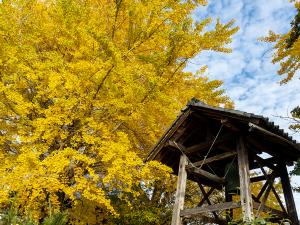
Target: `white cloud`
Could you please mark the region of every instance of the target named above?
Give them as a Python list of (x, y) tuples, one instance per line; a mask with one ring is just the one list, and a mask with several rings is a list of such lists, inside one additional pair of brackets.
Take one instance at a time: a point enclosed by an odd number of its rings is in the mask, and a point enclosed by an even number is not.
[[(213, 79), (220, 79), (224, 81), (224, 86), (229, 96), (234, 100), (237, 109), (267, 116), (278, 124), (288, 132), (288, 121), (279, 118), (278, 116), (285, 116), (294, 106), (299, 105), (300, 94), (299, 90), (300, 84), (300, 80), (296, 79), (284, 86), (279, 85), (280, 78), (277, 74), (278, 65), (271, 64), (271, 59), (272, 53), (270, 44), (258, 42), (258, 38), (267, 34), (269, 30), (281, 33), (286, 32), (290, 27), (290, 23), (295, 14), (295, 10), (292, 4), (285, 0), (274, 0), (270, 1), (252, 0), (225, 0), (215, 1), (211, 0), (207, 8), (201, 7), (195, 11), (195, 18), (200, 20), (206, 17), (220, 17), (221, 21), (226, 22), (232, 19), (236, 19), (236, 23), (240, 28), (231, 45), (234, 53), (230, 54), (215, 53), (207, 52), (196, 57), (187, 69), (193, 71), (200, 67), (198, 64), (205, 64), (209, 66), (208, 75)], [(300, 216), (300, 193), (295, 193), (295, 199), (299, 214)], [(292, 180), (300, 186), (300, 177)], [(300, 141), (300, 135), (293, 136)]]

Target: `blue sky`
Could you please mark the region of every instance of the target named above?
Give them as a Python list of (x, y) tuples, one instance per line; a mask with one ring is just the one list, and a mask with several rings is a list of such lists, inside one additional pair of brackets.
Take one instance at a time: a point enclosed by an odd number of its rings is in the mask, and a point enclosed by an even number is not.
[[(272, 45), (267, 43), (263, 43), (257, 40), (259, 37), (266, 36), (269, 30), (273, 30), (277, 33), (283, 33), (290, 29), (290, 23), (296, 12), (292, 4), (287, 0), (274, 0), (270, 1), (254, 0), (210, 0), (207, 7), (202, 7), (196, 10), (194, 15), (195, 19), (199, 19), (207, 17), (220, 18), (222, 22), (227, 22), (232, 19), (236, 19), (236, 24), (241, 28), (236, 35), (234, 35), (232, 45), (233, 53), (229, 54), (206, 52), (195, 58), (189, 65), (187, 70), (196, 71), (202, 65), (208, 65), (207, 75), (212, 79), (219, 79), (224, 81), (224, 87), (227, 93), (235, 103), (236, 109), (263, 115), (268, 117), (287, 131), (289, 125), (287, 121), (279, 118), (279, 116), (287, 116), (294, 106), (299, 105), (300, 94), (299, 90), (300, 84), (300, 80), (296, 78), (286, 85), (279, 85), (281, 77), (276, 74), (279, 66), (271, 64), (272, 56)], [(300, 217), (300, 193), (294, 195)], [(293, 178), (293, 185), (300, 185), (300, 178)], [(294, 138), (300, 141), (300, 135), (293, 134)]]

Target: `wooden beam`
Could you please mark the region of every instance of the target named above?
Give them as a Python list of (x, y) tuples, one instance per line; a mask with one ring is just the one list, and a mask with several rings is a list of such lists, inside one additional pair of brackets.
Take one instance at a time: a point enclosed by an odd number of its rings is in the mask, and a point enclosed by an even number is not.
[(180, 215), (183, 217), (192, 217), (202, 213), (206, 213), (218, 211), (229, 209), (239, 208), (241, 207), (241, 203), (239, 202), (227, 202), (225, 203), (221, 203), (207, 206), (192, 208), (194, 209), (189, 209), (181, 210), (181, 211)]
[(276, 171), (277, 170), (275, 165), (273, 164), (276, 162), (278, 163), (279, 160), (275, 161), (275, 159), (273, 157), (268, 159), (264, 159), (255, 154), (254, 157), (255, 160), (259, 161), (259, 163), (256, 163), (258, 167), (256, 168), (261, 168), (262, 165), (264, 167), (265, 166), (273, 170), (274, 171)]
[(155, 148), (149, 153), (147, 158), (143, 161), (147, 162), (155, 159), (159, 161), (160, 160), (156, 158), (159, 154), (161, 150), (165, 145), (166, 143), (172, 136), (176, 131), (186, 120), (189, 116), (191, 112), (190, 109), (188, 109), (182, 113), (172, 125), (162, 137), (155, 146)]
[[(262, 144), (256, 140), (251, 137), (252, 136), (247, 136), (247, 142), (248, 142), (256, 148), (262, 152), (266, 152), (272, 155), (279, 155), (278, 151), (276, 151), (272, 148), (266, 145)], [(289, 152), (284, 153), (286, 154), (282, 154), (276, 158), (278, 158), (279, 157), (281, 161), (283, 161), (287, 163), (287, 164), (292, 166), (293, 165), (293, 161), (291, 161), (291, 159), (293, 156), (289, 155), (291, 154), (287, 155)], [(269, 159), (265, 159), (268, 161), (269, 161)], [(277, 160), (276, 162), (278, 162)]]
[(188, 162), (187, 156), (185, 155), (181, 155), (180, 160), (178, 174), (177, 182), (176, 197), (174, 206), (173, 210), (172, 219), (171, 225), (181, 225), (182, 223), (180, 216), (180, 212), (183, 208), (184, 204), (185, 193), (186, 187), (187, 173), (185, 168)]
[[(227, 209), (225, 213), (226, 217), (226, 219), (227, 225), (233, 218), (233, 209)], [(225, 190), (225, 202), (232, 202), (233, 200), (233, 195), (230, 193), (229, 192), (227, 189), (228, 189), (226, 185)]]
[[(208, 148), (212, 145), (213, 141), (214, 140), (208, 140), (210, 141), (203, 142), (199, 144), (194, 145), (187, 148), (186, 147), (185, 153), (188, 154), (195, 153), (193, 152), (208, 150)], [(215, 141), (214, 146), (216, 146), (221, 144), (233, 138), (232, 134), (226, 134), (222, 136), (221, 136)]]
[(224, 126), (235, 132), (239, 132), (240, 130), (240, 128), (236, 126), (230, 121), (228, 120), (230, 119), (222, 119), (221, 122)]
[[(203, 195), (203, 196), (208, 204), (208, 205), (212, 205), (209, 199), (209, 196), (206, 192), (204, 188), (201, 183), (198, 182), (198, 184)], [(221, 222), (221, 221), (218, 215), (214, 212), (213, 213), (213, 214), (216, 220), (220, 222)]]
[[(271, 185), (273, 184), (274, 180), (274, 178), (271, 179), (273, 180), (266, 181), (267, 186), (265, 190), (263, 198), (261, 202), (259, 202), (259, 197), (257, 202), (261, 203), (258, 205), (257, 209), (256, 217), (259, 217), (260, 214), (261, 213), (259, 212), (263, 210), (261, 209), (265, 204), (269, 196), (271, 189)], [(260, 193), (261, 195), (262, 190)]]
[(292, 189), (291, 187), (289, 178), (286, 166), (283, 164), (279, 164), (279, 168), (281, 180), (282, 187), (286, 204), (288, 216), (291, 221), (293, 225), (299, 225), (299, 222), (297, 214), (296, 206), (294, 201)]
[(250, 122), (249, 125), (250, 128), (253, 128), (258, 130), (262, 132), (263, 132), (263, 133), (276, 138), (279, 139), (284, 142), (292, 146), (298, 150), (299, 151), (300, 151), (300, 147), (295, 143), (281, 136), (267, 130), (257, 125)]
[(238, 139), (237, 145), (238, 161), (239, 170), (240, 182), (240, 195), (242, 210), (243, 216), (243, 220), (244, 222), (248, 222), (252, 221), (253, 217), (253, 209), (251, 193), (250, 186), (250, 176), (249, 167), (248, 152), (245, 146), (244, 139), (242, 136)]
[[(262, 181), (267, 180), (265, 176), (263, 175), (259, 176), (253, 177), (250, 178), (251, 183), (259, 182)], [(267, 179), (271, 179), (273, 175), (271, 174), (266, 176), (269, 178)], [(280, 176), (276, 173), (274, 174), (275, 178), (279, 177)]]
[(270, 179), (265, 182), (258, 195), (257, 196), (257, 200), (259, 201), (263, 194), (266, 190), (269, 185), (269, 182), (273, 183), (275, 179), (275, 176), (274, 171), (271, 175)]
[(168, 145), (181, 151), (185, 152), (186, 151), (186, 147), (180, 143), (178, 143), (172, 140), (170, 140), (167, 142), (167, 146)]
[(202, 177), (214, 182), (214, 183), (221, 184), (225, 183), (225, 179), (222, 177), (220, 177), (216, 175), (210, 173), (202, 169), (193, 167), (190, 170), (189, 168), (189, 172), (194, 173), (196, 175), (200, 176), (200, 178)]
[(213, 162), (222, 160), (236, 155), (238, 153), (233, 151), (232, 151), (230, 152), (226, 152), (222, 154), (216, 155), (212, 157), (208, 158), (207, 159), (192, 163), (194, 164), (192, 165), (188, 165), (187, 168), (188, 169), (192, 168), (193, 166), (198, 167), (202, 165), (211, 163)]
[[(280, 198), (276, 191), (276, 190), (273, 185), (273, 181), (272, 183), (267, 173), (264, 169), (262, 164), (263, 162), (261, 158), (259, 157), (257, 157), (257, 161), (260, 166), (260, 168), (264, 175), (271, 188), (272, 191), (277, 200), (283, 211), (286, 211), (285, 207), (283, 205), (283, 203), (282, 203)], [(277, 171), (276, 167), (274, 170), (275, 171)]]
[[(204, 196), (201, 201), (198, 203), (197, 207), (200, 207), (205, 203), (206, 199)], [(211, 187), (209, 191), (206, 193), (206, 194), (208, 198), (215, 189), (214, 187)]]

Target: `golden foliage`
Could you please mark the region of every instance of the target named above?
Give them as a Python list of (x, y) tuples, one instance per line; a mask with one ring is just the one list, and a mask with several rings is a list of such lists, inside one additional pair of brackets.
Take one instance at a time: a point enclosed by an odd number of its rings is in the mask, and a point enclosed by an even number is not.
[(274, 33), (274, 32), (270, 31), (268, 37), (262, 38), (263, 41), (270, 42), (276, 42), (274, 47), (275, 51), (272, 61), (275, 65), (275, 63), (280, 63), (280, 68), (278, 71), (278, 75), (286, 75), (286, 77), (280, 81), (282, 85), (290, 81), (294, 77), (295, 73), (299, 70), (300, 66), (299, 59), (300, 61), (300, 44), (299, 35), (300, 29), (299, 31), (300, 17), (300, 1), (292, 0), (298, 12), (294, 19), (291, 23), (292, 27), (287, 33), (280, 35)]
[(206, 4), (206, 1), (174, 1), (158, 0), (148, 1), (118, 0), (114, 1), (94, 0), (5, 0), (0, 3), (0, 142), (1, 146), (0, 185), (0, 205), (3, 209), (12, 203), (24, 214), (30, 215), (36, 220), (45, 217), (49, 210), (49, 201), (54, 211), (69, 209), (72, 221), (77, 224), (96, 224), (96, 209), (117, 216), (118, 211), (112, 200), (114, 196), (131, 204), (127, 194), (134, 198), (140, 195), (141, 189), (136, 188), (142, 181), (149, 185), (157, 179), (168, 179), (169, 169), (155, 162), (144, 164), (142, 158), (181, 108), (193, 96), (213, 105), (223, 104), (228, 107), (233, 105), (220, 88), (222, 81), (209, 81), (203, 74), (205, 67), (199, 69), (199, 73), (195, 74), (183, 71), (189, 60), (205, 50), (227, 52), (231, 50), (225, 46), (231, 41), (231, 37), (237, 30), (232, 21), (222, 25), (218, 20), (213, 30), (207, 30), (206, 26), (211, 22), (211, 18), (195, 23), (191, 14), (196, 7)]

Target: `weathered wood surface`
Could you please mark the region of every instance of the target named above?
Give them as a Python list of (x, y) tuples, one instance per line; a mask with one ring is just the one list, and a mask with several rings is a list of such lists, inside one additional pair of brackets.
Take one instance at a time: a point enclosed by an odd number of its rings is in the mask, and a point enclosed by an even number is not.
[(176, 197), (174, 206), (173, 210), (172, 219), (171, 225), (179, 225), (183, 224), (181, 222), (180, 212), (183, 208), (184, 206), (184, 202), (186, 186), (187, 177), (187, 173), (185, 168), (188, 162), (186, 155), (181, 155), (180, 160), (178, 174), (177, 182)]
[(239, 202), (225, 202), (227, 203), (222, 203), (211, 205), (206, 206), (198, 207), (191, 209), (187, 209), (181, 210), (181, 211), (180, 215), (183, 217), (193, 217), (199, 215), (197, 214), (212, 212), (224, 210), (228, 209), (232, 209), (241, 207), (241, 203)]
[(279, 164), (281, 178), (281, 182), (285, 200), (287, 209), (287, 211), (289, 218), (292, 222), (293, 225), (299, 225), (299, 222), (297, 214), (296, 206), (294, 200), (289, 178), (286, 166), (283, 164)]
[(189, 165), (185, 168), (189, 169), (193, 167), (194, 166), (197, 167), (214, 162), (221, 160), (226, 159), (230, 157), (234, 156), (238, 153), (237, 152), (231, 151), (232, 152), (227, 152), (217, 155), (207, 158), (207, 159), (196, 162), (193, 163), (193, 166), (191, 165)]
[(202, 169), (193, 167), (190, 170), (189, 168), (189, 172), (191, 172), (197, 175), (201, 178), (205, 178), (209, 180), (218, 184), (222, 184), (225, 183), (225, 179), (222, 177), (220, 177), (216, 175), (210, 173)]
[(245, 146), (244, 139), (242, 136), (238, 139), (237, 143), (238, 161), (240, 180), (240, 194), (241, 204), (243, 216), (243, 221), (248, 222), (252, 220), (253, 218), (253, 212), (252, 197), (250, 187), (250, 176), (249, 167), (248, 152)]

